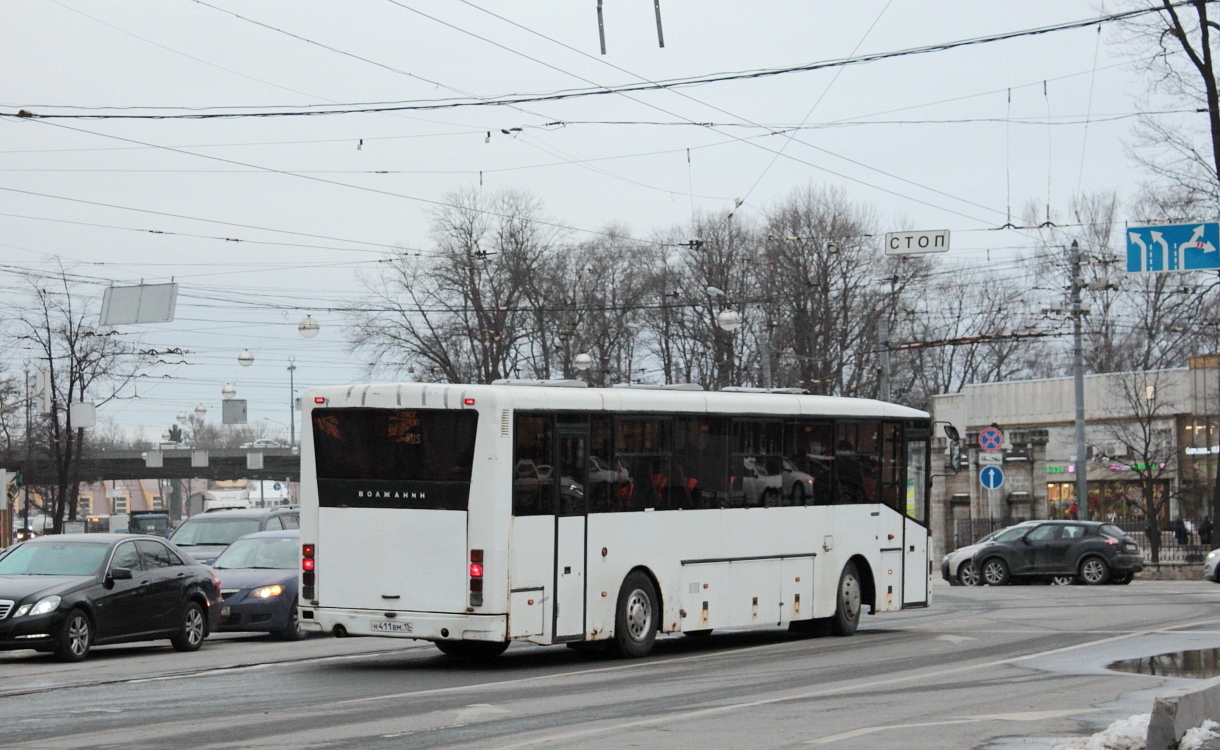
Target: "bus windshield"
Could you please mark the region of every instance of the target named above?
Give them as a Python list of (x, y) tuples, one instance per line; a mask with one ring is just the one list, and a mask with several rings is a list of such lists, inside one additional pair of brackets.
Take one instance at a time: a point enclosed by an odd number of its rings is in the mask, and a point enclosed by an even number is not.
[(314, 451), (320, 506), (325, 507), (361, 507), (466, 510), (474, 453), (477, 413), (473, 411), (430, 409), (395, 410), (351, 408), (347, 409), (318, 409), (313, 412)]

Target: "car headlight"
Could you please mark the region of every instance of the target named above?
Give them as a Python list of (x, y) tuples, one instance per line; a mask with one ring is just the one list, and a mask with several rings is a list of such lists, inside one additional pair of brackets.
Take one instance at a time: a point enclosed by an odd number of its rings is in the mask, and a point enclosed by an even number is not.
[(29, 604), (22, 605), (14, 612), (13, 617), (18, 617), (26, 615), (35, 616), (51, 613), (57, 609), (61, 600), (61, 596), (53, 595), (42, 599), (33, 605)]
[(280, 585), (274, 585), (270, 586), (262, 587), (253, 590), (250, 595), (251, 597), (264, 599), (278, 596), (283, 593), (283, 587)]

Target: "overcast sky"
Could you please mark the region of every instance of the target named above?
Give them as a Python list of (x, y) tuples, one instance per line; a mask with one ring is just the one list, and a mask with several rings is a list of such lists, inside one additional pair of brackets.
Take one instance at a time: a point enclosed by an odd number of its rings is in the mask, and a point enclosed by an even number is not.
[[(146, 349), (184, 348), (184, 364), (149, 366), (139, 383), (99, 409), (102, 417), (152, 437), (201, 402), (219, 420), (222, 385), (233, 382), (252, 417), (287, 433), (290, 356), (297, 387), (355, 381), (364, 364), (346, 352), (343, 308), (361, 298), (357, 272), (374, 273), (394, 247), (427, 249), (429, 214), (457, 188), (520, 189), (534, 194), (574, 241), (614, 221), (642, 236), (691, 221), (692, 212), (723, 211), (743, 199), (740, 215), (756, 216), (800, 186), (828, 182), (876, 211), (881, 229), (951, 229), (953, 261), (978, 263), (1033, 247), (1031, 232), (994, 231), (1030, 201), (1062, 214), (1077, 191), (1115, 190), (1128, 199), (1144, 177), (1126, 154), (1143, 82), (1110, 28), (1089, 27), (848, 66), (677, 89), (496, 106), (336, 115), (219, 119), (0, 119), (0, 301), (11, 311), (30, 272), (51, 273), (60, 263), (97, 284), (85, 288), (99, 299), (105, 285), (176, 280), (181, 285), (174, 323), (122, 327)], [(132, 115), (198, 112), (301, 112), (327, 105), (480, 100), (792, 66), (1012, 32), (1104, 15), (1092, 0), (1024, 0), (1016, 4), (929, 0), (780, 1), (660, 0), (665, 46), (660, 49), (651, 1), (605, 0), (606, 56), (600, 54), (595, 0), (363, 0), (316, 2), (6, 0), (0, 113)], [(0, 366), (20, 372), (32, 354), (6, 348)], [(320, 321), (321, 335), (306, 341), (295, 329), (306, 314)], [(236, 357), (248, 348), (256, 362), (244, 369)]]

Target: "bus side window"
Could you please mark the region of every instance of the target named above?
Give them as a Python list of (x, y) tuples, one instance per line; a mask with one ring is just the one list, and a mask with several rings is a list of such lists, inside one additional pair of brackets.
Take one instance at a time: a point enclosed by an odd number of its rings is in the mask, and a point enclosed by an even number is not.
[(834, 456), (833, 447), (834, 427), (831, 421), (801, 419), (788, 422), (785, 426), (785, 467), (784, 486), (790, 494), (792, 505), (832, 505), (836, 493), (832, 481)]
[(672, 419), (665, 417), (621, 419), (617, 421), (615, 456), (626, 468), (628, 475), (626, 497), (622, 497), (620, 492), (618, 511), (639, 511), (647, 509), (665, 510), (671, 508), (669, 494), (671, 451), (670, 435)]
[(555, 478), (551, 469), (553, 450), (553, 422), (551, 417), (518, 415), (514, 421), (513, 515), (520, 516), (554, 514)]
[(901, 460), (904, 437), (901, 423), (886, 422), (882, 424), (881, 467), (881, 502), (898, 512), (904, 512), (905, 494), (902, 485), (904, 467)]
[(836, 438), (834, 467), (839, 492), (836, 502), (846, 504), (874, 503), (878, 501), (881, 475), (878, 438), (879, 424), (874, 422), (860, 423), (842, 422), (836, 425)]

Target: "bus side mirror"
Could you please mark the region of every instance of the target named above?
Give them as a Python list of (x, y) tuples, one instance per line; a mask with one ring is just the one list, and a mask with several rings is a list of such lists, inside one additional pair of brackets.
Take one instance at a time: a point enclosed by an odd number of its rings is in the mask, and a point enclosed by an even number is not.
[(943, 428), (945, 434), (949, 441), (956, 443), (960, 442), (960, 434), (955, 426), (951, 424), (945, 424)]

